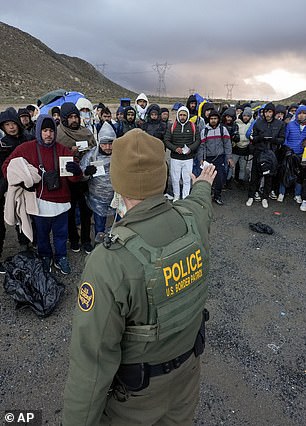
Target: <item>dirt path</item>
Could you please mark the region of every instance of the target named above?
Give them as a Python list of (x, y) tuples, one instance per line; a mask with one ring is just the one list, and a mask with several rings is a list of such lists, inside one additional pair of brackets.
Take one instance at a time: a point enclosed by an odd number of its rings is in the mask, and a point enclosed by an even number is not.
[[(208, 303), (211, 318), (207, 327), (208, 334), (206, 351), (202, 359), (202, 380), (200, 400), (194, 424), (210, 426), (222, 425), (235, 426), (292, 426), (306, 424), (306, 394), (305, 390), (306, 368), (306, 262), (305, 232), (306, 216), (288, 195), (283, 204), (271, 201), (269, 209), (264, 210), (259, 202), (250, 208), (245, 207), (246, 194), (236, 190), (224, 193), (225, 206), (215, 206), (215, 217), (211, 234), (211, 250), (210, 295)], [(18, 409), (43, 409), (44, 424), (58, 425), (62, 407), (62, 396), (68, 365), (68, 353), (71, 328), (71, 318), (75, 301), (75, 288), (82, 270), (85, 254), (69, 253), (74, 273), (67, 278), (55, 273), (66, 285), (65, 295), (55, 312), (49, 318), (39, 319), (30, 311), (16, 311), (14, 303), (0, 285), (1, 356), (0, 397), (1, 410)], [(249, 230), (248, 223), (260, 221), (271, 225), (276, 232), (272, 236), (255, 234)], [(18, 250), (14, 230), (9, 229), (4, 256), (14, 254)]]

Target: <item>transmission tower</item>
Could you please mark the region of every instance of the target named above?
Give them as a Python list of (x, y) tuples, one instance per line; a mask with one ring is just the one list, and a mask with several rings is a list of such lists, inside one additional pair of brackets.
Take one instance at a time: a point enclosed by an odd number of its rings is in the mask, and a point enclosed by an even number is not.
[(167, 63), (167, 61), (164, 63), (157, 63), (152, 65), (152, 67), (158, 74), (158, 82), (157, 95), (160, 99), (161, 97), (162, 96), (166, 96), (166, 92), (165, 75), (166, 71), (170, 68), (170, 64)]
[(99, 70), (102, 75), (104, 75), (105, 71), (105, 67), (109, 64), (104, 63), (102, 64), (96, 64), (96, 68)]
[(232, 99), (233, 86), (234, 88), (235, 84), (233, 83), (226, 83), (225, 86), (227, 89), (226, 99)]

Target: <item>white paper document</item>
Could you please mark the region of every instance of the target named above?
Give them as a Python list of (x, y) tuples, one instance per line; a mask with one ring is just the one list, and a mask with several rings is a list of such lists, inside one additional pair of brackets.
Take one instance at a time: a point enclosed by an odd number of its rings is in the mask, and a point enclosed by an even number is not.
[(66, 168), (66, 163), (69, 162), (74, 161), (73, 156), (59, 156), (59, 165), (60, 175), (61, 177), (68, 176), (73, 176), (73, 173), (67, 171)]
[(94, 177), (103, 176), (106, 174), (103, 162), (103, 160), (98, 160), (100, 161), (94, 161), (90, 162), (90, 165), (94, 165), (97, 169), (96, 173), (92, 176)]
[(88, 143), (89, 142), (85, 140), (83, 141), (76, 141), (76, 146), (78, 147), (78, 151), (81, 152), (89, 149)]

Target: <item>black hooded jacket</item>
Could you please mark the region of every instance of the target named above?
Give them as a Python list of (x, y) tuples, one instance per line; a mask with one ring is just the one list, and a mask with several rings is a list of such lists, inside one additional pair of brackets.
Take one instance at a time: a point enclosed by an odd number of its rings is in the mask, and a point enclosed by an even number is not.
[[(160, 116), (160, 107), (156, 104), (151, 104), (148, 108), (146, 115), (146, 117), (147, 117), (145, 122), (142, 126), (142, 130), (143, 130), (147, 133), (163, 141), (165, 133), (166, 133), (167, 127), (166, 123), (162, 122)], [(155, 120), (151, 120), (150, 115), (152, 111), (156, 111), (158, 114), (158, 118)]]
[(188, 99), (187, 98), (186, 107), (188, 108), (190, 115), (190, 119), (193, 116), (197, 115), (197, 105), (194, 110), (193, 108), (191, 111), (190, 107), (190, 103), (195, 102), (196, 102), (196, 106), (197, 104), (197, 100), (195, 96), (194, 95), (190, 95)]
[(34, 139), (33, 135), (25, 134), (23, 127), (19, 119), (17, 114), (10, 110), (5, 111), (0, 113), (0, 127), (4, 132), (3, 124), (8, 121), (11, 121), (17, 124), (19, 129), (19, 132), (17, 136), (11, 136), (6, 134), (1, 140), (0, 149), (0, 178), (4, 178), (1, 169), (2, 165), (5, 160), (14, 150), (18, 146), (22, 143)]
[[(239, 127), (235, 120), (236, 120), (236, 110), (231, 107), (226, 109), (223, 113), (221, 120), (222, 124), (226, 127), (229, 133), (232, 142), (236, 143), (240, 141), (239, 128)], [(230, 116), (233, 119), (231, 124), (227, 124), (225, 118), (226, 115)]]
[[(254, 145), (255, 151), (263, 151), (268, 149), (272, 149), (274, 151), (284, 143), (285, 139), (285, 122), (278, 120), (273, 117), (272, 121), (268, 122), (264, 117), (261, 119), (257, 119), (253, 127), (253, 137), (252, 144)], [(275, 117), (275, 108), (272, 103), (268, 103), (263, 110), (267, 110), (271, 109), (274, 113)]]
[[(128, 106), (124, 108), (124, 117), (120, 131), (121, 132), (117, 134), (119, 138), (121, 136), (122, 136), (129, 131), (135, 128), (137, 128), (137, 126), (135, 122), (136, 118), (136, 113), (135, 109), (132, 106)], [(131, 122), (127, 121), (127, 115), (128, 111), (133, 111), (134, 115), (134, 120)]]

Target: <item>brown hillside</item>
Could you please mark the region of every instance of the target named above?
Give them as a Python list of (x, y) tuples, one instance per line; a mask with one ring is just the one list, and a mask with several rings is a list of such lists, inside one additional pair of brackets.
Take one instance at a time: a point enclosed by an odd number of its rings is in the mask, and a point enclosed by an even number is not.
[(136, 94), (114, 83), (105, 77), (90, 64), (82, 59), (61, 54), (58, 54), (34, 37), (16, 28), (0, 22), (0, 61), (1, 65), (0, 74), (0, 99), (2, 103), (13, 100), (30, 99), (36, 99), (45, 93), (60, 88), (70, 91), (80, 91), (93, 100), (101, 100), (128, 96), (134, 98)]
[(302, 91), (292, 96), (287, 98), (280, 101), (278, 102), (285, 105), (289, 105), (293, 103), (299, 103), (302, 99), (306, 99), (306, 91)]

